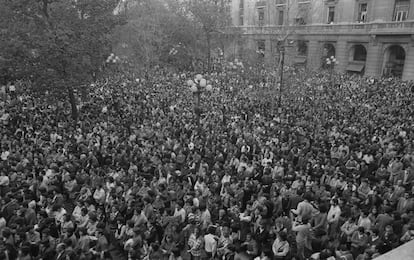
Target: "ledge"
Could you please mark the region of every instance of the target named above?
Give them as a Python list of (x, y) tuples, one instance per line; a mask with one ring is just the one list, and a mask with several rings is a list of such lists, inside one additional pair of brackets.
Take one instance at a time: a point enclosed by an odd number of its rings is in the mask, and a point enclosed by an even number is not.
[(414, 21), (405, 21), (403, 22), (383, 22), (361, 23), (333, 24), (322, 24), (302, 25), (280, 26), (267, 25), (261, 26), (239, 26), (229, 27), (224, 30), (228, 33), (234, 33), (236, 30), (243, 34), (279, 34), (283, 32), (290, 31), (296, 34), (312, 35), (313, 34), (340, 34), (383, 35), (414, 35)]

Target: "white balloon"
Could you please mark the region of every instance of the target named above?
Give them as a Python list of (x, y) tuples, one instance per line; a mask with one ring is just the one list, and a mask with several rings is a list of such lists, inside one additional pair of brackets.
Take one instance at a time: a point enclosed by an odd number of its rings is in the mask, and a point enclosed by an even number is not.
[(196, 76), (196, 80), (200, 81), (203, 77), (201, 74), (197, 74)]
[(198, 89), (196, 85), (192, 85), (190, 89), (193, 93), (195, 93), (199, 90)]
[(206, 88), (206, 90), (210, 92), (211, 90), (212, 92), (212, 85), (207, 85)]
[(200, 83), (199, 83), (201, 87), (206, 87), (207, 83), (206, 79), (203, 79), (203, 77), (200, 81)]
[(192, 86), (194, 85), (194, 81), (192, 80), (188, 80), (187, 83), (187, 85), (191, 87)]

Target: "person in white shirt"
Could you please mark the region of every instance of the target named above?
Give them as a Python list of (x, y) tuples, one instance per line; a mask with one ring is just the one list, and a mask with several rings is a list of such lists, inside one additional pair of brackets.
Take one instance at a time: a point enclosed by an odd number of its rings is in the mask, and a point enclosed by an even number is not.
[(8, 190), (9, 185), (10, 181), (9, 177), (7, 176), (5, 172), (1, 172), (0, 179), (0, 196), (4, 195)]
[(106, 194), (104, 189), (103, 186), (104, 185), (100, 185), (95, 191), (93, 195), (94, 200), (99, 204), (102, 205), (104, 204), (106, 198)]
[(217, 245), (217, 237), (214, 235), (215, 231), (215, 227), (213, 226), (209, 226), (207, 230), (207, 234), (204, 237), (204, 248), (208, 259), (214, 259), (215, 255), (216, 255)]
[(310, 202), (309, 202), (311, 198), (309, 196), (305, 195), (304, 200), (297, 205), (297, 209), (292, 209), (292, 213), (297, 216), (298, 216), (300, 220), (305, 219), (311, 219), (313, 216), (313, 214), (316, 214), (316, 210)]
[(289, 244), (287, 240), (287, 236), (286, 232), (278, 232), (277, 235), (277, 237), (274, 242), (272, 246), (272, 250), (275, 258), (273, 259), (285, 259), (287, 256), (289, 252), (290, 248)]
[(329, 211), (328, 212), (327, 218), (329, 226), (329, 235), (331, 238), (335, 238), (337, 233), (338, 226), (339, 220), (341, 214), (341, 210), (338, 204), (338, 200), (335, 198), (331, 200), (331, 206)]
[(227, 171), (225, 171), (225, 175), (222, 177), (221, 182), (222, 186), (226, 183), (230, 183), (231, 177), (230, 173)]
[(176, 203), (176, 207), (173, 215), (175, 219), (179, 217), (180, 223), (183, 223), (185, 221), (186, 217), (186, 212), (184, 208), (183, 207), (183, 203), (181, 200)]
[(201, 220), (202, 228), (203, 230), (207, 229), (207, 227), (211, 224), (212, 224), (210, 211), (208, 209), (203, 203), (201, 206), (200, 204), (200, 209), (201, 213), (200, 220)]

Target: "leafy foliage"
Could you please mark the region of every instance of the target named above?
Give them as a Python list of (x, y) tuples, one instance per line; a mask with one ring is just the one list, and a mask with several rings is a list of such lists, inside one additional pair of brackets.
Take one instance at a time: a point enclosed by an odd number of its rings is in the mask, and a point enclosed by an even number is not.
[(73, 88), (91, 78), (99, 69), (111, 49), (111, 34), (116, 25), (121, 22), (120, 17), (113, 16), (112, 12), (116, 5), (116, 0), (78, 0), (74, 1), (64, 0), (0, 0), (1, 9), (0, 14), (0, 30), (1, 34), (0, 47), (0, 76), (3, 82), (20, 79), (30, 80), (34, 86), (43, 90), (48, 89), (62, 93), (60, 86)]
[(156, 64), (168, 64), (180, 69), (192, 67), (196, 60), (206, 60), (210, 55), (210, 50), (216, 46), (224, 46), (215, 39), (222, 41), (221, 29), (230, 19), (227, 1), (201, 0), (130, 0), (127, 10), (124, 10), (128, 17), (128, 23), (118, 28), (114, 39), (114, 43), (116, 50), (121, 56), (128, 57), (130, 61), (145, 67), (150, 67)]

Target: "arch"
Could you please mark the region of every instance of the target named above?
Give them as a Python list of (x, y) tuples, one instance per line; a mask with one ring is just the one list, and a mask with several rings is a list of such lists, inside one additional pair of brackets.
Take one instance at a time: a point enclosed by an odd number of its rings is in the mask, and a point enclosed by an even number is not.
[(302, 40), (298, 40), (297, 43), (297, 54), (300, 56), (307, 56), (308, 54), (308, 45), (306, 41)]
[(321, 67), (323, 68), (327, 68), (326, 59), (333, 56), (335, 57), (336, 52), (335, 45), (332, 43), (327, 42), (323, 44), (322, 54), (321, 61)]
[(367, 58), (367, 51), (366, 47), (362, 44), (354, 44), (349, 48), (348, 63), (348, 64), (345, 70), (351, 73), (362, 74), (364, 74), (365, 65)]
[(387, 47), (384, 52), (383, 57), (383, 68), (382, 72), (383, 76), (388, 77), (402, 77), (402, 74), (404, 69), (406, 54), (405, 48), (400, 45), (395, 44)]
[(355, 61), (362, 62), (366, 62), (367, 56), (367, 51), (366, 47), (362, 44), (356, 44), (351, 46), (349, 54), (349, 61)]
[(336, 52), (336, 50), (334, 44), (330, 43), (325, 43), (323, 46), (323, 54), (324, 58), (328, 57), (335, 56)]

